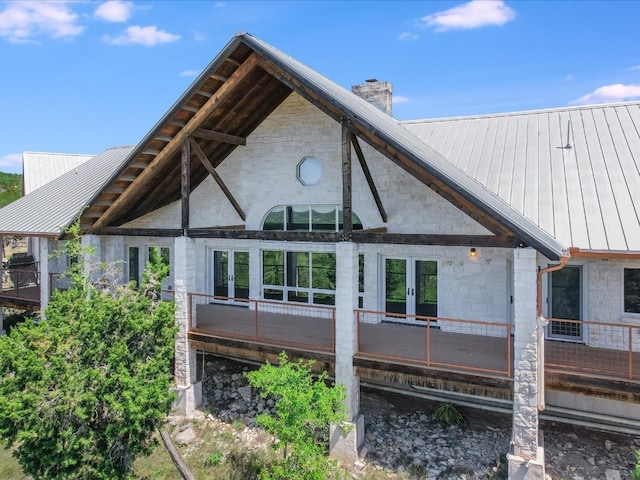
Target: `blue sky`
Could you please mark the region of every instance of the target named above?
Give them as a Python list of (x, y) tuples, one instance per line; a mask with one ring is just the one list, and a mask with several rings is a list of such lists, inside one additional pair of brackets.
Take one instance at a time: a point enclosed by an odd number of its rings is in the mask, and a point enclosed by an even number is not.
[(496, 0), (453, 1), (174, 1), (0, 1), (0, 171), (21, 172), (21, 152), (34, 151), (96, 154), (111, 146), (135, 144), (146, 134), (203, 69), (238, 31), (248, 31), (305, 63), (347, 88), (372, 77), (394, 84), (394, 115), (398, 120), (501, 112), (640, 99), (640, 1)]

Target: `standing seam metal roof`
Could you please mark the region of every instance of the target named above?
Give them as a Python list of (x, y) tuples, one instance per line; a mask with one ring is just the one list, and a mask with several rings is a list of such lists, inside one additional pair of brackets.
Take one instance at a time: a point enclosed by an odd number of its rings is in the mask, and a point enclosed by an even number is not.
[(132, 151), (133, 147), (115, 147), (107, 150), (14, 202), (0, 209), (0, 234), (18, 234), (59, 237), (73, 221), (79, 212), (83, 210), (94, 193), (103, 187), (114, 171), (118, 169)]
[(516, 210), (564, 244), (589, 250), (640, 252), (640, 121), (640, 101), (614, 104), (596, 105), (492, 115), (424, 120), (401, 122), (404, 127), (427, 144), (441, 151), (452, 164), (508, 203)]

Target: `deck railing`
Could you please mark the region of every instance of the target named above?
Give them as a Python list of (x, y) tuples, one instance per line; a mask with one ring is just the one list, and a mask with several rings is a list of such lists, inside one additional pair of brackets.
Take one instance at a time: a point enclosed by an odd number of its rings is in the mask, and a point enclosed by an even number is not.
[(255, 300), (189, 293), (190, 309), (190, 331), (223, 338), (244, 340), (271, 345), (329, 352), (334, 353), (335, 337), (335, 307), (263, 300)]
[(557, 319), (549, 319), (550, 324), (546, 329), (556, 328), (563, 332), (571, 332), (572, 336), (567, 335), (558, 339), (563, 341), (545, 341), (545, 371), (555, 372), (594, 375), (630, 380), (640, 380), (640, 326), (621, 323), (613, 323), (579, 320)]
[(38, 290), (40, 283), (40, 273), (37, 269), (37, 267), (34, 263), (34, 268), (9, 268), (3, 271), (2, 286), (2, 291), (3, 295), (18, 298), (39, 298)]
[(378, 359), (398, 363), (415, 364), (428, 367), (510, 378), (512, 377), (512, 325), (508, 323), (490, 322), (390, 313), (362, 310), (356, 310), (357, 329), (357, 355), (363, 358)]

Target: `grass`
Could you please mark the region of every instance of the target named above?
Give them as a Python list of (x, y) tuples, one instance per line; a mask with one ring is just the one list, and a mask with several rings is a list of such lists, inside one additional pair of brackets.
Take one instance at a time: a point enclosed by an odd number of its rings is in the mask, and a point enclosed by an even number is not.
[[(197, 480), (221, 479), (228, 480), (256, 480), (261, 466), (273, 460), (275, 455), (270, 446), (270, 438), (264, 431), (242, 426), (237, 422), (230, 424), (214, 419), (191, 421), (197, 434), (197, 441), (191, 445), (177, 446), (184, 460)], [(134, 465), (134, 478), (141, 480), (182, 480), (171, 460), (158, 435), (159, 445), (150, 456), (137, 459)], [(365, 478), (369, 480), (407, 480), (425, 477), (412, 475), (420, 472), (393, 472), (386, 469), (377, 469), (369, 465), (365, 470), (352, 478)], [(22, 472), (18, 463), (7, 450), (0, 448), (0, 479), (29, 480)], [(169, 429), (174, 437), (181, 427), (179, 425)]]

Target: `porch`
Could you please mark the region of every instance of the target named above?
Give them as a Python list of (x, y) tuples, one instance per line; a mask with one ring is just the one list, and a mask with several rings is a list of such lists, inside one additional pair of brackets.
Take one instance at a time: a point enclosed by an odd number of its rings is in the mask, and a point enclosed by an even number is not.
[[(357, 351), (354, 363), (363, 370), (384, 370), (386, 379), (409, 371), (432, 378), (459, 378), (461, 382), (470, 382), (485, 386), (501, 385), (500, 390), (510, 386), (513, 373), (513, 326), (507, 323), (402, 315), (356, 309), (354, 313), (357, 321)], [(190, 294), (190, 338), (204, 345), (208, 342), (231, 342), (239, 348), (270, 350), (274, 352), (284, 349), (320, 355), (323, 359), (332, 359), (335, 342), (335, 309), (330, 307)], [(638, 402), (635, 392), (640, 382), (640, 326), (571, 320), (561, 320), (577, 324), (590, 333), (590, 345), (577, 342), (549, 340), (544, 341), (546, 382), (549, 388), (574, 391), (582, 390), (613, 398)], [(497, 394), (504, 398), (504, 392)]]

